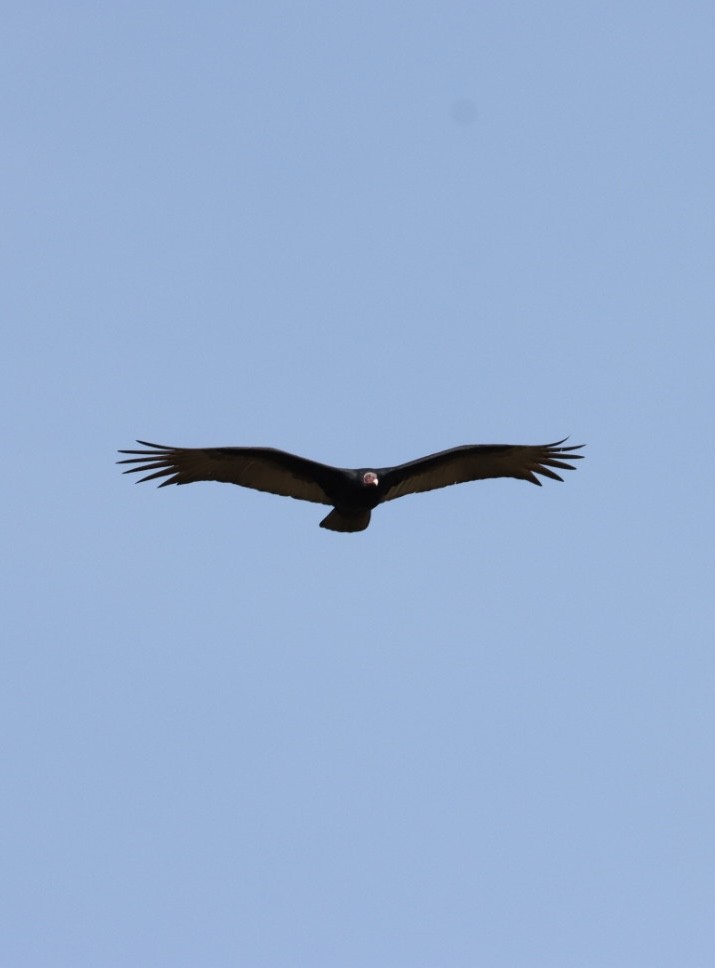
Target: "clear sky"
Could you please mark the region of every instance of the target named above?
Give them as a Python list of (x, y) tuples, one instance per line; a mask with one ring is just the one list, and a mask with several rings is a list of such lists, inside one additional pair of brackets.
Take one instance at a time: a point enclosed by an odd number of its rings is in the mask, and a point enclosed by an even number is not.
[[(0, 48), (2, 238), (3, 592), (0, 966), (11, 968), (230, 968), (575, 968), (708, 968), (715, 963), (713, 455), (715, 280), (715, 8), (708, 2), (336, 2), (130, 3), (6, 4)], [(319, 529), (322, 507), (214, 483), (159, 491), (121, 476), (114, 457), (137, 437), (178, 445), (269, 445), (341, 466), (390, 465), (465, 442), (545, 443), (570, 434), (588, 456), (563, 484), (489, 481), (407, 498), (378, 509), (367, 532), (344, 536)]]

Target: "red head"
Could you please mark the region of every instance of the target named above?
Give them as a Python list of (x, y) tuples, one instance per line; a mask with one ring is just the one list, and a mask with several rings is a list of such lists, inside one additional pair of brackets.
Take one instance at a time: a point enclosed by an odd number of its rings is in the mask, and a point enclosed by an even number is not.
[(378, 485), (379, 481), (378, 477), (376, 473), (372, 471), (368, 471), (362, 474), (362, 484), (367, 487), (376, 486)]

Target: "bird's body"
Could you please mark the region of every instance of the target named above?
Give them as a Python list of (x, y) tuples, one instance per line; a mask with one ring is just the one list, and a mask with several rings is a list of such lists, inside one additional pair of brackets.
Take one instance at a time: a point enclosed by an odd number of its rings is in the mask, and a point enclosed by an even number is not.
[(574, 453), (584, 445), (561, 447), (562, 440), (551, 444), (531, 446), (513, 445), (468, 445), (439, 452), (395, 467), (350, 469), (332, 467), (276, 449), (256, 447), (178, 448), (137, 441), (145, 449), (119, 451), (133, 456), (118, 462), (133, 465), (125, 473), (147, 473), (140, 481), (165, 478), (159, 486), (209, 480), (231, 483), (294, 498), (332, 506), (333, 510), (321, 522), (321, 527), (342, 532), (362, 531), (368, 526), (372, 510), (379, 504), (402, 496), (475, 480), (499, 477), (512, 477), (540, 485), (537, 475), (563, 480), (552, 468), (574, 470), (566, 460), (581, 459), (582, 455)]

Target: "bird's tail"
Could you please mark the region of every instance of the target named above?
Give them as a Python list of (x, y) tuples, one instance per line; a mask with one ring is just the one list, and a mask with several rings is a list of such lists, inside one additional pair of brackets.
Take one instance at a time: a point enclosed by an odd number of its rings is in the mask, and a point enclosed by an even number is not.
[(370, 510), (360, 511), (353, 514), (349, 514), (342, 512), (337, 509), (333, 509), (320, 523), (320, 527), (339, 532), (356, 532), (361, 531), (367, 528), (370, 522), (371, 514)]

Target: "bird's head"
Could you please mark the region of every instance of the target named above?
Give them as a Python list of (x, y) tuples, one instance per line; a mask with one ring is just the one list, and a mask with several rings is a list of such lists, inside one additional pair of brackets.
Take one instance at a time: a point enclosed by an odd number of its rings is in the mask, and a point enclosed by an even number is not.
[(368, 487), (375, 487), (379, 484), (379, 480), (377, 474), (373, 471), (368, 471), (362, 474), (362, 482), (363, 486)]

